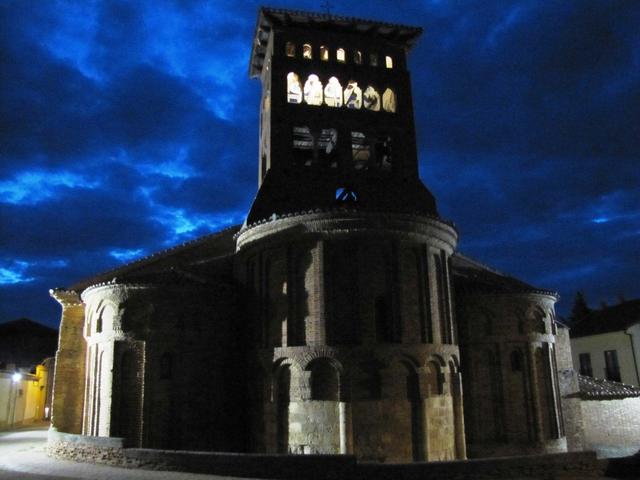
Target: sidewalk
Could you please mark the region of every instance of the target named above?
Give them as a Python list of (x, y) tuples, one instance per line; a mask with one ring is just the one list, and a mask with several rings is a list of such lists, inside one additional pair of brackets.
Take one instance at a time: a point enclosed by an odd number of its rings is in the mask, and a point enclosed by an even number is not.
[(235, 480), (235, 477), (161, 471), (137, 470), (52, 459), (46, 455), (44, 450), (46, 445), (48, 424), (26, 427), (7, 432), (0, 432), (0, 480), (68, 480), (75, 479), (98, 480)]

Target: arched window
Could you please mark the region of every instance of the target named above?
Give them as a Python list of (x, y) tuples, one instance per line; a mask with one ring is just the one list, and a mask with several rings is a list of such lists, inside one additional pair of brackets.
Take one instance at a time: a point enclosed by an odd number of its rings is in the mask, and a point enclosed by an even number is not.
[(336, 77), (331, 77), (328, 82), (324, 90), (324, 98), (325, 104), (331, 107), (341, 107), (343, 102), (342, 99), (342, 89), (341, 85)]
[(372, 86), (368, 86), (365, 90), (363, 96), (363, 100), (364, 108), (369, 110), (376, 111), (380, 111), (380, 96), (378, 92)]
[(304, 44), (303, 46), (302, 55), (304, 59), (312, 59), (312, 48), (310, 44)]
[(320, 47), (320, 59), (323, 61), (328, 61), (329, 59), (329, 51), (327, 47), (323, 45), (323, 46)]
[(378, 64), (378, 57), (377, 53), (370, 53), (369, 58), (369, 64), (372, 66), (377, 66)]
[(395, 113), (396, 111), (396, 96), (393, 90), (388, 88), (383, 92), (382, 103), (383, 109), (388, 112)]
[(510, 356), (511, 368), (512, 372), (521, 372), (523, 367), (523, 356), (521, 351), (519, 350), (513, 350)]
[(292, 103), (297, 104), (302, 103), (302, 89), (301, 84), (299, 78), (297, 74), (293, 72), (289, 72), (287, 76), (287, 99), (288, 103)]
[(356, 81), (350, 80), (347, 85), (344, 91), (344, 103), (347, 108), (356, 109), (360, 109), (362, 105), (362, 92), (358, 85)]
[(323, 98), (323, 87), (317, 75), (311, 73), (305, 83), (304, 88), (304, 99), (307, 104), (312, 105), (321, 105)]
[(392, 57), (388, 56), (385, 56), (385, 65), (387, 69), (392, 69), (393, 67), (393, 62)]
[(101, 333), (103, 328), (103, 322), (102, 315), (101, 315), (97, 318), (96, 325), (96, 333)]
[(427, 370), (428, 372), (426, 380), (426, 388), (429, 395), (441, 395), (443, 392), (443, 380), (440, 366), (437, 362), (433, 361), (429, 361), (427, 365)]
[(346, 61), (346, 57), (345, 50), (342, 48), (338, 48), (336, 54), (336, 58), (338, 62), (340, 62), (344, 63)]
[(354, 63), (359, 65), (362, 64), (362, 54), (359, 50), (355, 50), (354, 53), (354, 58), (353, 56)]
[(164, 352), (160, 358), (160, 379), (172, 379), (172, 371), (173, 367), (172, 362), (172, 357), (170, 353)]
[(295, 52), (296, 48), (294, 43), (290, 42), (287, 42), (286, 45), (285, 49), (287, 57), (295, 57)]
[(345, 187), (341, 187), (337, 189), (335, 194), (337, 203), (340, 204), (344, 204), (357, 203), (358, 199), (357, 193), (353, 190), (349, 188)]
[(309, 366), (311, 373), (310, 377), (311, 397), (312, 400), (339, 401), (339, 374), (335, 367), (330, 362), (325, 359), (318, 359), (311, 362)]

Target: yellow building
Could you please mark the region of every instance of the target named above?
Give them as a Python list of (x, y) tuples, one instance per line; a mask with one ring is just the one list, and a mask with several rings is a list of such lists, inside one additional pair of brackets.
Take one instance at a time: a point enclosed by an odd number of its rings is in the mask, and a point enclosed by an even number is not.
[(35, 373), (22, 372), (12, 368), (0, 371), (0, 430), (7, 430), (26, 425), (46, 419), (49, 415), (48, 398), (49, 369), (44, 363), (36, 366)]

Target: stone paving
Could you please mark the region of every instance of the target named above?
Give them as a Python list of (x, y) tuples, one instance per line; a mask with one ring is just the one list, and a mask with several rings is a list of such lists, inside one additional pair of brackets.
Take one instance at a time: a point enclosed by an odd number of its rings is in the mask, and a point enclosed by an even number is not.
[(236, 477), (160, 471), (136, 470), (52, 459), (45, 454), (48, 424), (32, 428), (0, 433), (0, 480), (66, 480), (77, 479), (100, 480), (229, 480), (235, 480)]

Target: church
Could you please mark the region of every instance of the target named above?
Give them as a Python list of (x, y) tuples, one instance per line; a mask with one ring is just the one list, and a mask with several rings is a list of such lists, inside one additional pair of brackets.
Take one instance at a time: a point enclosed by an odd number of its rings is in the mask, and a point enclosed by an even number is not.
[(419, 176), (408, 54), (422, 33), (422, 28), (337, 16), (262, 7), (257, 18), (248, 75), (261, 82), (258, 189), (244, 224), (191, 241), (50, 293), (63, 309), (54, 383), (52, 431), (124, 441), (124, 447), (231, 452), (310, 454), (350, 454), (363, 461), (396, 463), (562, 452), (580, 449), (577, 375), (573, 369), (567, 329), (556, 321), (554, 310), (557, 294), (510, 277), (457, 252), (458, 233), (452, 221), (440, 217), (434, 196)]

